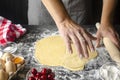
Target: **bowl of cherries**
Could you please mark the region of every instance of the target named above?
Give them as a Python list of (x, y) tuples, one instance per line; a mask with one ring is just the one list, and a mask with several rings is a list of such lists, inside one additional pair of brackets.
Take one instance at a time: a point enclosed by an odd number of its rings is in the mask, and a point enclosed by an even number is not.
[(53, 69), (47, 68), (38, 69), (34, 68), (31, 68), (27, 74), (26, 79), (27, 80), (55, 80), (55, 73), (51, 70)]

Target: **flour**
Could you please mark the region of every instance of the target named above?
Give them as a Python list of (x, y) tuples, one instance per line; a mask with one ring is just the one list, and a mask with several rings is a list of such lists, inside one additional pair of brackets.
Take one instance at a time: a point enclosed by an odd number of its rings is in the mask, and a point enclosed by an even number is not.
[(54, 35), (59, 34), (59, 32), (57, 31), (52, 31), (51, 33), (51, 31), (47, 29), (48, 30), (46, 30), (41, 34), (41, 38), (42, 38)]
[(105, 80), (120, 80), (120, 65), (119, 67), (118, 63), (112, 62), (108, 62), (110, 63), (107, 63), (100, 68), (100, 74), (102, 79)]

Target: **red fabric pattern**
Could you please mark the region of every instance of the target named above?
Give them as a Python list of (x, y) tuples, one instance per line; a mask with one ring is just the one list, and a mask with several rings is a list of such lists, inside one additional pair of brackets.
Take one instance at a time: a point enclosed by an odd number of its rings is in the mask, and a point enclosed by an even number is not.
[(26, 30), (27, 29), (23, 28), (20, 24), (11, 24), (13, 23), (9, 20), (1, 16), (0, 17), (0, 45), (4, 45), (8, 43), (6, 42), (11, 42), (15, 41), (15, 39), (20, 37), (21, 36), (25, 34)]

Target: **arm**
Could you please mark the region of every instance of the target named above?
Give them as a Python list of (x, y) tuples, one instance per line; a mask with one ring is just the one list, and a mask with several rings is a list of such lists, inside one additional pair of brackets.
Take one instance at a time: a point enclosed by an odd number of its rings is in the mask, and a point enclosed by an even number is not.
[(116, 6), (117, 0), (103, 0), (103, 6), (101, 18), (101, 26), (97, 32), (97, 45), (95, 46), (99, 46), (100, 40), (103, 38), (101, 37), (106, 37), (110, 38), (113, 43), (120, 49), (120, 43), (119, 38), (117, 33), (114, 29), (113, 24), (113, 20), (114, 10)]
[(56, 23), (62, 23), (65, 19), (69, 19), (70, 18), (61, 0), (42, 0), (43, 3), (49, 12), (52, 17)]
[(101, 24), (111, 23), (110, 24), (113, 22), (113, 18), (114, 12), (116, 6), (117, 0), (103, 0), (103, 6), (101, 20)]
[(72, 20), (67, 12), (67, 11), (64, 6), (61, 0), (42, 0), (43, 3), (54, 20), (58, 28), (60, 33), (64, 40), (69, 53), (72, 53), (72, 49), (71, 44), (73, 43), (71, 43), (72, 41), (75, 46), (76, 49), (80, 57), (82, 57), (82, 56), (87, 58), (89, 55), (88, 56), (87, 46), (88, 44), (88, 46), (91, 50), (95, 50), (94, 49), (92, 42), (92, 39), (96, 39), (94, 37), (85, 30), (79, 25)]

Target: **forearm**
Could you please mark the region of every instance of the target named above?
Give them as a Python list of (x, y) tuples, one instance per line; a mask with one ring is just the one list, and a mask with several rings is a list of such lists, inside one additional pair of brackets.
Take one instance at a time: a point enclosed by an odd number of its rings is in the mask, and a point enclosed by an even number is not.
[(69, 19), (70, 18), (61, 0), (42, 0), (43, 3), (52, 17), (56, 23), (60, 23), (66, 19)]
[(101, 24), (112, 23), (113, 20), (113, 16), (115, 8), (117, 1), (118, 0), (103, 0), (103, 6), (101, 20)]

